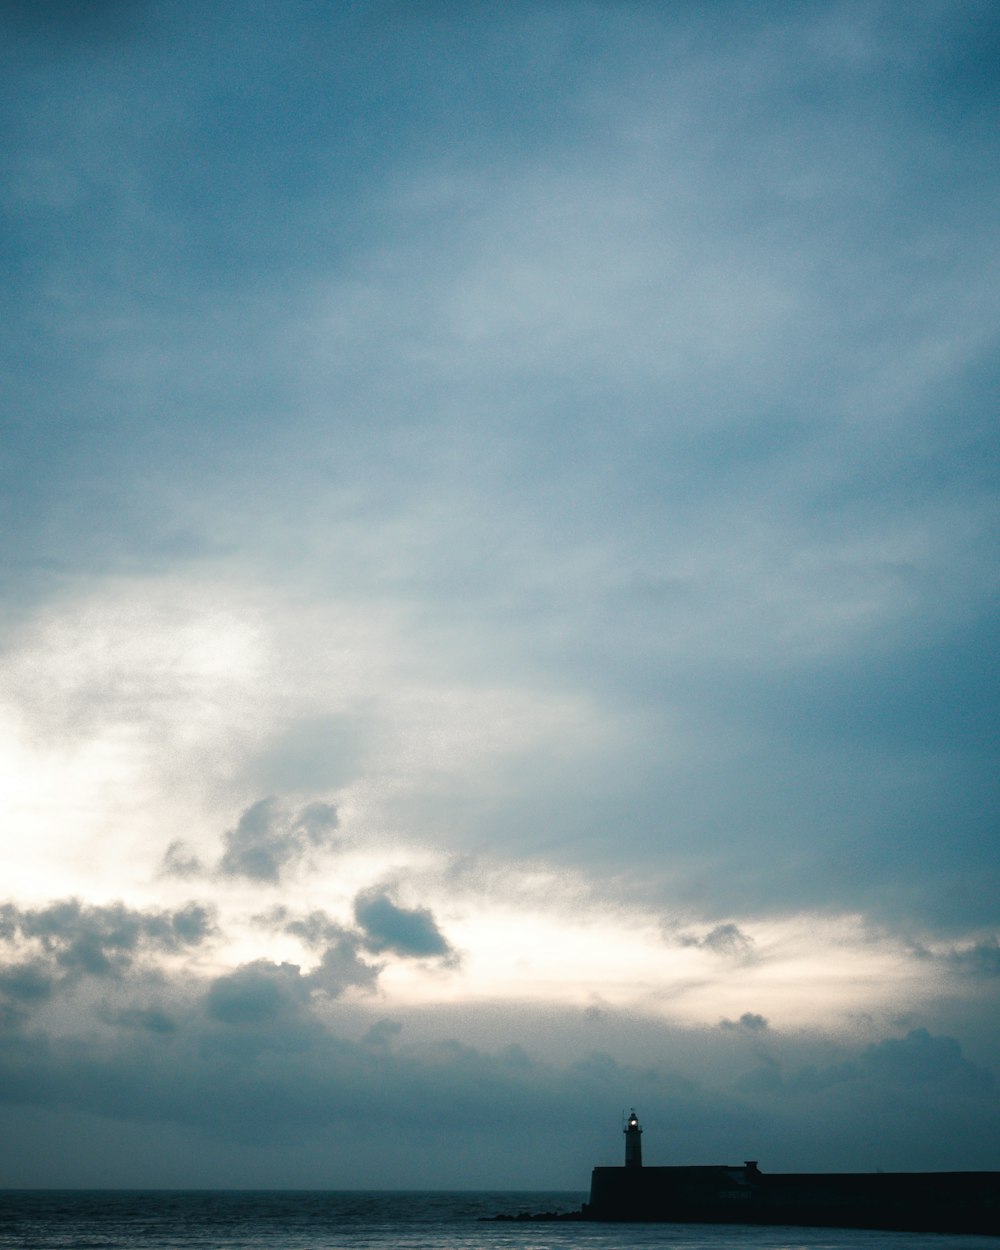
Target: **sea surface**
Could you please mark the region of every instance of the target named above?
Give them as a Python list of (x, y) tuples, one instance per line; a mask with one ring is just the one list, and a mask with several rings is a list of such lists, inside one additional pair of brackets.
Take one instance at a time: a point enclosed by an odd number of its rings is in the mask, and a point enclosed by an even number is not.
[(0, 1190), (0, 1248), (26, 1250), (363, 1250), (673, 1250), (999, 1250), (1000, 1239), (989, 1237), (802, 1228), (743, 1227), (724, 1225), (625, 1225), (580, 1223), (492, 1222), (495, 1214), (578, 1210), (586, 1194), (565, 1192), (492, 1192), (88, 1191)]

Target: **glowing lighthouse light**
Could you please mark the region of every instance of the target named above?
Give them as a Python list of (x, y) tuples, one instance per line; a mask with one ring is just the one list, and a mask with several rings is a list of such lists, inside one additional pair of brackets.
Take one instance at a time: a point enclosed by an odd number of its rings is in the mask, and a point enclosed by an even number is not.
[(642, 1131), (635, 1110), (632, 1109), (624, 1129), (625, 1141), (625, 1166), (631, 1168), (642, 1167), (641, 1140)]

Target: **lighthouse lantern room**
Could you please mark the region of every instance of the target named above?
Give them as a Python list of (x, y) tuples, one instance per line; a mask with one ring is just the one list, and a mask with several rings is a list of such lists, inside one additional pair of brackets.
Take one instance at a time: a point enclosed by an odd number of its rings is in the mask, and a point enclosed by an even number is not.
[(642, 1131), (635, 1110), (632, 1108), (624, 1129), (625, 1141), (625, 1167), (630, 1168), (637, 1168), (642, 1167), (641, 1138)]

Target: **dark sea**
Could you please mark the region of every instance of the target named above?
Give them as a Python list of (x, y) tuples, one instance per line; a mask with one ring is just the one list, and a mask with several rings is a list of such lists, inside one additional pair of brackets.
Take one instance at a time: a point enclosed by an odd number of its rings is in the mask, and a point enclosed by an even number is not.
[(591, 1223), (483, 1222), (492, 1215), (578, 1210), (585, 1193), (229, 1191), (0, 1191), (0, 1247), (33, 1250), (323, 1250), (635, 1250), (871, 1250), (998, 1250), (1000, 1239), (987, 1237), (800, 1228), (741, 1227), (724, 1225), (620, 1225)]

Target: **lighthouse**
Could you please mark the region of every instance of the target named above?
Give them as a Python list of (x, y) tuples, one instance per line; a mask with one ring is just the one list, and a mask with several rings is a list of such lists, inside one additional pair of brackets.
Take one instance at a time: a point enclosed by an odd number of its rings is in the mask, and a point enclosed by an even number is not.
[(624, 1130), (625, 1140), (625, 1167), (630, 1168), (642, 1168), (641, 1137), (642, 1132), (634, 1107), (630, 1113)]

